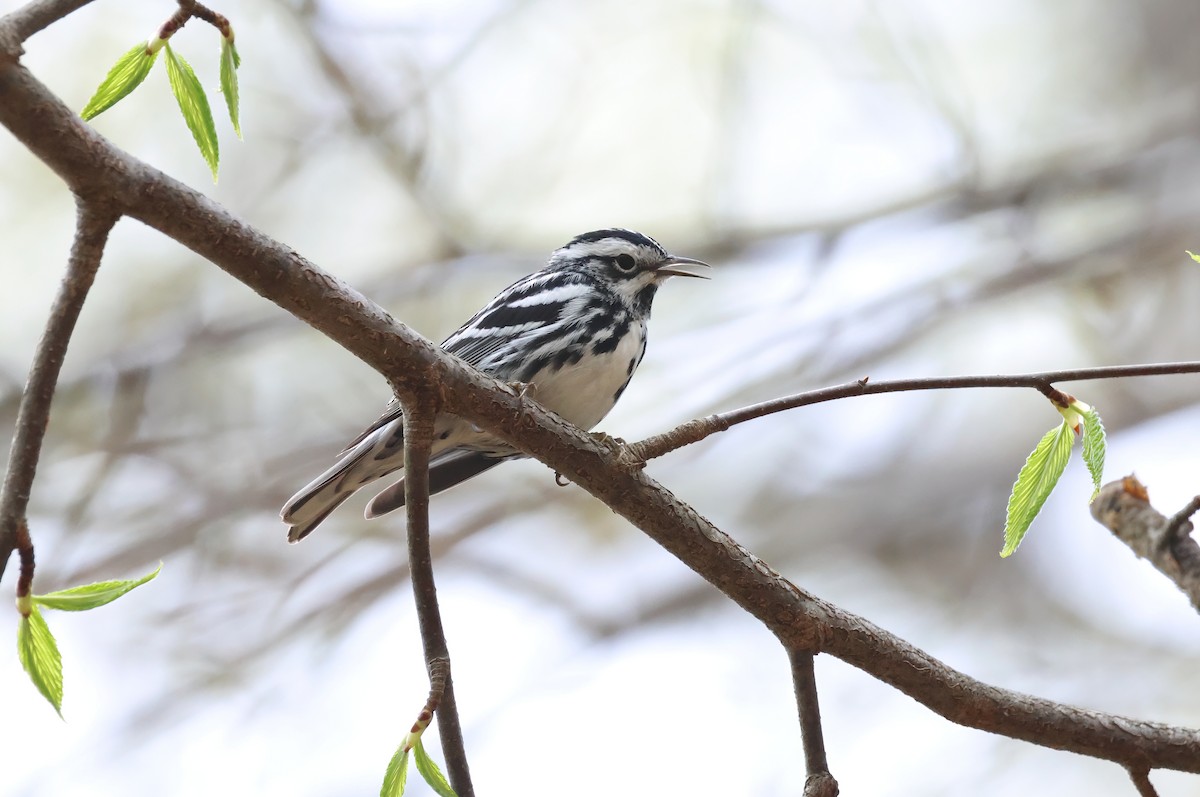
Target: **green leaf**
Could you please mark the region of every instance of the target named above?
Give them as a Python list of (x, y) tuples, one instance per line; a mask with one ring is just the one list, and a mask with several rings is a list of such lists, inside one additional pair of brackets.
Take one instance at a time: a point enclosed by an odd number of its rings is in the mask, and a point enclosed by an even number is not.
[(165, 48), (169, 81), (185, 121), (211, 171), (216, 183), (219, 159), (219, 148), (214, 122), (208, 101), (201, 85), (190, 65), (167, 44)]
[(441, 797), (458, 797), (450, 785), (447, 779), (435, 762), (431, 759), (425, 750), (420, 737), (418, 736), (413, 747), (414, 761), (418, 771), (430, 787)]
[(402, 744), (397, 750), (389, 763), (380, 792), (380, 797), (401, 797), (404, 793), (407, 775), (408, 751), (407, 746)]
[(1196, 262), (1200, 262), (1200, 256), (1190, 251), (1185, 250), (1188, 255)]
[(236, 70), (240, 65), (240, 59), (232, 35), (227, 38), (222, 38), (220, 65), (220, 76), (221, 90), (224, 96), (232, 125), (240, 140), (242, 137), (239, 120), (239, 103), (238, 86)]
[(147, 41), (136, 45), (119, 59), (111, 69), (81, 113), (83, 120), (90, 120), (114, 105), (134, 90), (147, 76), (157, 57), (157, 50), (151, 50)]
[(1100, 417), (1095, 408), (1090, 408), (1083, 413), (1084, 423), (1082, 454), (1092, 479), (1094, 490), (1089, 502), (1095, 498), (1101, 488), (1106, 450), (1106, 440), (1105, 431)]
[(1066, 466), (1074, 440), (1074, 429), (1065, 419), (1062, 424), (1046, 433), (1030, 455), (1018, 475), (1008, 502), (1002, 557), (1010, 556), (1014, 552), (1060, 478)]
[(18, 653), (21, 664), (41, 694), (49, 701), (61, 718), (62, 714), (61, 710), (63, 694), (62, 660), (56, 642), (36, 604), (29, 615), (22, 618), (18, 631)]
[(120, 580), (101, 582), (80, 586), (43, 595), (34, 595), (33, 599), (35, 603), (47, 608), (65, 611), (86, 611), (109, 603), (153, 579), (161, 572), (162, 563), (156, 570), (136, 580)]

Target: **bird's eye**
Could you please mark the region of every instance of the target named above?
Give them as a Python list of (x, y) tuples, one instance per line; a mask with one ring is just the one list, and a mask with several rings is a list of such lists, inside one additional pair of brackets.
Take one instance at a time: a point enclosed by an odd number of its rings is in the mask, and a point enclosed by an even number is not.
[(615, 257), (615, 263), (618, 270), (625, 273), (632, 273), (636, 268), (636, 262), (632, 255), (626, 254), (622, 254)]

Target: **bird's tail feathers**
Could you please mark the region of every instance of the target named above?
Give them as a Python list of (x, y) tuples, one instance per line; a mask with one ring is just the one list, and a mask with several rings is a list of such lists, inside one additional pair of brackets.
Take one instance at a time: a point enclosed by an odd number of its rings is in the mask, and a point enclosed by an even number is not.
[(331, 513), (346, 500), (353, 495), (353, 491), (343, 493), (332, 496), (321, 505), (316, 515), (306, 516), (303, 520), (293, 519), (294, 524), (288, 530), (288, 542), (296, 543), (308, 535)]
[(352, 451), (290, 498), (281, 510), (281, 519), (289, 526), (288, 541), (294, 543), (305, 537), (333, 511), (370, 480), (357, 477), (353, 472), (369, 452), (371, 446), (359, 446), (358, 450)]

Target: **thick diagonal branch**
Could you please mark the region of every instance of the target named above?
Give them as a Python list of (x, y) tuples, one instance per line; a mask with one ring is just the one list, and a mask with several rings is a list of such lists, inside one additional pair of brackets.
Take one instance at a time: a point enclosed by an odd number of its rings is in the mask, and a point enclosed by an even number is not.
[[(118, 216), (80, 198), (77, 202), (77, 214), (75, 234), (65, 273), (51, 308), (45, 329), (38, 344), (18, 409), (15, 431), (11, 443), (8, 463), (0, 493), (0, 576), (18, 541), (18, 530), (27, 526), (26, 514), (55, 389), (71, 336), (97, 271), (108, 235)], [(28, 584), (33, 575), (23, 565), (21, 582)], [(32, 567), (32, 551), (21, 558)], [(29, 543), (29, 534), (22, 534), (22, 543)]]

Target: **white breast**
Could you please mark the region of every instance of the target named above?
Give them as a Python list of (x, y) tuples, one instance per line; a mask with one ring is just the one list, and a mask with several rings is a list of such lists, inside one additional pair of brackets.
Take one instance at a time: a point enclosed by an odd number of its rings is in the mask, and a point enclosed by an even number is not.
[(541, 376), (536, 380), (530, 392), (531, 397), (579, 427), (589, 430), (602, 420), (614, 406), (618, 393), (628, 381), (632, 371), (636, 368), (644, 351), (645, 325), (634, 323), (613, 351), (599, 356), (588, 354), (578, 363)]

